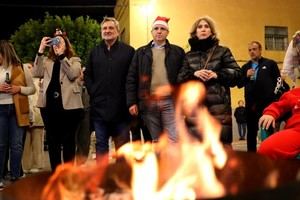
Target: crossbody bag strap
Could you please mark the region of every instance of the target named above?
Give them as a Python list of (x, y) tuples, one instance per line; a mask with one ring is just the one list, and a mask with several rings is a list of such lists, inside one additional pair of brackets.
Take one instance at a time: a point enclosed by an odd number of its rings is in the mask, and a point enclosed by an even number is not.
[(216, 44), (211, 50), (209, 53), (209, 54), (206, 61), (203, 69), (206, 69), (208, 64), (212, 57), (215, 50), (217, 46)]

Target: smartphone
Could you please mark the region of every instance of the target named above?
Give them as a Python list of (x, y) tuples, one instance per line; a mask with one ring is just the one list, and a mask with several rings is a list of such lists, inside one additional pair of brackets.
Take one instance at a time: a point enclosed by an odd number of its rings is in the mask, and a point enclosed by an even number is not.
[(5, 82), (8, 84), (10, 84), (11, 81), (10, 80), (9, 74), (10, 73), (6, 72)]
[(55, 38), (51, 38), (48, 43), (50, 46), (57, 45), (60, 43), (60, 39), (57, 37), (53, 37)]

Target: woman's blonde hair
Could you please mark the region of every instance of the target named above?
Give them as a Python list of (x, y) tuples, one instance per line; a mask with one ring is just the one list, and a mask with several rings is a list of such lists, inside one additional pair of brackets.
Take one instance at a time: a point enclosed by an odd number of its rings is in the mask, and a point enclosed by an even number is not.
[(13, 44), (6, 40), (0, 40), (0, 54), (2, 55), (3, 63), (2, 61), (2, 66), (7, 67), (12, 66), (16, 66), (21, 65), (21, 61), (18, 56), (13, 45)]
[(190, 34), (191, 37), (194, 38), (196, 37), (196, 34), (197, 28), (200, 22), (201, 21), (203, 20), (207, 22), (211, 30), (212, 34), (212, 38), (217, 39), (217, 35), (215, 23), (213, 19), (211, 17), (207, 16), (202, 16), (204, 17), (201, 17), (194, 22), (191, 29)]

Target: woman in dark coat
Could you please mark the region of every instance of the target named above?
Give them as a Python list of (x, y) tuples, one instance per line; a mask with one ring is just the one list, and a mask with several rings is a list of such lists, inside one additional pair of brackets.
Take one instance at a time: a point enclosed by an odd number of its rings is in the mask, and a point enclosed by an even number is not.
[(215, 25), (213, 21), (210, 17), (204, 16), (197, 20), (193, 25), (191, 30), (189, 42), (191, 49), (186, 55), (183, 65), (178, 75), (178, 81), (183, 82), (191, 80), (197, 80), (203, 83), (206, 88), (206, 95), (205, 106), (207, 106), (210, 112), (215, 118), (219, 120), (222, 125), (221, 140), (224, 144), (232, 144), (232, 114), (230, 94), (230, 87), (235, 87), (241, 74), (240, 72), (240, 68), (236, 62), (229, 48), (225, 47), (219, 45), (219, 40), (215, 29)]

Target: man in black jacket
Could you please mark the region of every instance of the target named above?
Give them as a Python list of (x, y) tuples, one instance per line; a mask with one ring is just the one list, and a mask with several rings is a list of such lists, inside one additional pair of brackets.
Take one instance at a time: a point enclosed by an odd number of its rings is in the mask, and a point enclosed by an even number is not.
[(125, 91), (126, 79), (130, 63), (134, 54), (134, 48), (117, 40), (120, 33), (118, 21), (114, 18), (110, 17), (105, 17), (101, 24), (101, 33), (103, 41), (99, 45), (94, 48), (90, 54), (84, 75), (86, 87), (90, 96), (91, 116), (92, 124), (96, 134), (96, 149), (97, 155), (107, 153), (109, 148), (108, 142), (111, 135), (117, 149), (118, 148), (129, 141), (129, 115), (126, 103), (126, 95)]
[(242, 66), (242, 77), (238, 84), (238, 88), (244, 87), (245, 100), (246, 104), (247, 122), (247, 147), (248, 151), (256, 152), (257, 139), (258, 125), (258, 121), (262, 114), (264, 108), (268, 106), (271, 103), (276, 100), (275, 97), (274, 91), (277, 82), (277, 78), (280, 77), (280, 72), (276, 62), (273, 60), (265, 58), (261, 56), (262, 47), (260, 43), (256, 41), (252, 41), (248, 46), (248, 49), (251, 60)]
[(152, 32), (153, 40), (146, 45), (139, 48), (136, 52), (132, 61), (127, 78), (126, 93), (127, 91), (127, 106), (128, 104), (130, 114), (134, 116), (141, 114), (142, 117), (151, 135), (153, 142), (157, 142), (161, 133), (166, 131), (170, 141), (175, 142), (177, 139), (175, 124), (174, 105), (174, 101), (172, 97), (173, 91), (173, 87), (176, 83), (177, 75), (181, 67), (184, 56), (184, 50), (181, 48), (168, 42), (167, 37), (169, 32), (168, 21), (169, 19), (165, 17), (157, 17), (152, 26)]

